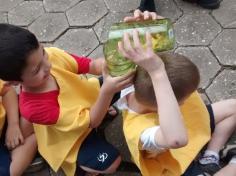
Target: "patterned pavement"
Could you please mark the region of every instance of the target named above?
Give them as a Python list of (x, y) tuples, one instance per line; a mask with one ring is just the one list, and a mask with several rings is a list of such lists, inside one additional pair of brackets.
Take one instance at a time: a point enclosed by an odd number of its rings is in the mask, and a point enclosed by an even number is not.
[[(131, 14), (133, 10), (137, 8), (139, 4), (139, 0), (44, 0), (0, 0), (0, 22), (8, 23), (18, 25), (27, 28), (32, 31), (45, 46), (57, 46), (73, 54), (88, 56), (92, 58), (103, 56), (103, 44), (106, 40), (109, 27), (112, 23), (121, 21), (126, 16)], [(210, 103), (223, 99), (236, 97), (236, 35), (236, 4), (235, 0), (223, 0), (219, 9), (213, 10), (209, 10), (203, 9), (195, 4), (186, 3), (182, 0), (157, 0), (157, 12), (161, 15), (170, 18), (174, 23), (176, 38), (176, 45), (175, 52), (181, 53), (192, 58), (192, 61), (199, 67), (201, 76), (202, 77), (199, 90), (205, 102)], [(129, 156), (121, 131), (119, 130), (120, 118), (117, 118), (105, 129), (108, 140), (119, 148), (125, 161), (129, 161)], [(61, 173), (53, 174), (46, 165), (42, 171), (24, 175), (35, 175), (39, 176), (56, 175), (64, 175)], [(135, 176), (140, 174), (134, 173), (118, 172), (112, 176)], [(236, 134), (231, 139), (230, 144), (236, 144)]]

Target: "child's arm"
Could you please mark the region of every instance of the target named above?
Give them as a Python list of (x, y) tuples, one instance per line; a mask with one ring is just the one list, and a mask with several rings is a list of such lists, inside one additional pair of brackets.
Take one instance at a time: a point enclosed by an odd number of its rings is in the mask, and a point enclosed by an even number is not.
[(150, 73), (150, 77), (151, 77), (154, 88), (155, 93), (158, 106), (158, 111), (160, 124), (160, 128), (161, 129), (157, 130), (155, 140), (156, 138), (156, 143), (160, 145), (160, 146), (172, 148), (177, 148), (185, 146), (187, 143), (187, 135), (185, 127), (183, 122), (182, 115), (180, 111), (178, 103), (174, 94), (164, 67), (154, 72)]
[(20, 129), (19, 122), (18, 100), (18, 98), (16, 92), (14, 88), (10, 86), (5, 86), (2, 93), (2, 97), (3, 105), (6, 111), (7, 119), (8, 127), (7, 125), (6, 140), (6, 144), (9, 149), (13, 149), (19, 145), (20, 144), (24, 142), (24, 139), (22, 133)]
[(165, 68), (164, 64), (160, 58), (154, 52), (152, 48), (151, 36), (148, 32), (146, 35), (146, 49), (141, 45), (138, 34), (138, 31), (133, 31), (133, 40), (134, 44), (132, 45), (127, 32), (123, 38), (123, 42), (119, 42), (118, 45), (120, 51), (124, 56), (145, 69), (149, 74), (151, 78), (153, 85), (155, 93), (158, 106), (158, 110), (160, 125), (160, 129), (156, 131), (155, 138), (158, 145), (167, 148), (178, 148), (183, 146), (187, 144), (187, 134), (182, 118), (178, 103), (176, 99), (169, 81)]
[(89, 72), (88, 72), (89, 74), (98, 75), (102, 75), (102, 67), (104, 60), (104, 58), (96, 58), (98, 59), (94, 59), (90, 62), (89, 67)]
[(115, 93), (121, 90), (126, 87), (130, 86), (133, 79), (134, 73), (130, 73), (126, 75), (118, 77), (112, 77), (109, 75), (108, 74), (105, 63), (104, 61), (103, 72), (103, 79), (104, 81), (102, 87), (101, 87), (99, 95), (96, 102), (95, 103), (91, 108), (90, 111), (90, 126), (91, 128), (95, 128), (99, 126), (105, 116), (110, 105), (112, 99)]

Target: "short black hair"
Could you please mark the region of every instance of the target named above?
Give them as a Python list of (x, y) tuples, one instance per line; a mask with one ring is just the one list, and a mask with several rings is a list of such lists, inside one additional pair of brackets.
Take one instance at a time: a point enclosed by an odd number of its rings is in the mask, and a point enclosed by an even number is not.
[(35, 50), (39, 48), (39, 43), (35, 35), (26, 29), (16, 26), (8, 24), (2, 23), (0, 23), (0, 79), (7, 81), (22, 81), (21, 77), (23, 69), (25, 68), (27, 63), (26, 61), (30, 54)]

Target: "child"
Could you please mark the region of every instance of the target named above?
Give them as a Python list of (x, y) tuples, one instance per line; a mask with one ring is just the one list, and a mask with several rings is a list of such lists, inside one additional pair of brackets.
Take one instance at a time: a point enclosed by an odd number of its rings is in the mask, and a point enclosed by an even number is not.
[[(24, 138), (20, 128), (18, 108), (18, 98), (16, 93), (13, 87), (5, 85), (5, 83), (0, 79), (0, 94), (1, 98), (0, 109), (0, 176), (18, 176), (22, 175), (24, 171), (28, 166), (32, 160), (36, 153), (37, 146), (35, 136), (32, 134)], [(7, 122), (6, 118), (7, 116)]]
[(220, 129), (222, 134), (218, 135), (218, 140), (214, 148), (222, 147), (234, 129), (236, 122), (236, 112), (234, 107), (235, 100), (227, 100), (210, 105), (206, 108), (196, 91), (199, 81), (199, 75), (197, 67), (189, 60), (185, 57), (178, 54), (159, 54), (159, 56), (153, 52), (151, 38), (150, 34), (146, 33), (146, 48), (143, 48), (139, 41), (138, 32), (134, 30), (133, 35), (133, 44), (132, 46), (128, 34), (124, 34), (123, 41), (118, 44), (120, 52), (127, 58), (140, 66), (137, 71), (134, 81), (134, 90), (131, 88), (121, 92), (122, 99), (118, 103), (119, 107), (124, 109), (123, 114), (124, 123), (123, 127), (126, 140), (134, 161), (144, 176), (172, 175), (177, 176), (181, 175), (192, 176), (203, 174), (202, 170), (196, 165), (193, 161), (202, 148), (210, 139), (211, 132), (214, 132), (212, 138)]
[(81, 74), (86, 73), (99, 75), (102, 71), (103, 59), (90, 60), (84, 57), (79, 57), (68, 53), (57, 48), (44, 48), (38, 41), (34, 34), (27, 30), (13, 25), (5, 24), (0, 24), (0, 78), (12, 84), (21, 84), (20, 99), (20, 110), (24, 118), (28, 121), (34, 124), (35, 135), (37, 139), (39, 152), (54, 170), (56, 171), (61, 167), (67, 176), (71, 176), (75, 174), (77, 166), (88, 172), (95, 173), (110, 173), (115, 171), (121, 161), (118, 151), (111, 144), (107, 143), (104, 139), (100, 139), (93, 129), (99, 126), (106, 113), (114, 94), (123, 88), (129, 85), (133, 77), (132, 73), (121, 77), (111, 78), (106, 72), (105, 66), (103, 76), (104, 82), (100, 89), (99, 81), (95, 78), (87, 79)]

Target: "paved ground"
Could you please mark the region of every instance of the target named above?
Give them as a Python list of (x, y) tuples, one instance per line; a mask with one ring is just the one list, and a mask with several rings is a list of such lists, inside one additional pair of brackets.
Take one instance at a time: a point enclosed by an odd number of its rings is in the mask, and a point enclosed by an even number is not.
[[(102, 44), (106, 41), (106, 37), (109, 26), (113, 23), (122, 20), (123, 17), (131, 13), (139, 5), (139, 0), (42, 0), (0, 0), (0, 21), (25, 27), (32, 31), (45, 46), (56, 46), (75, 54), (89, 56), (94, 58), (102, 55)], [(223, 0), (220, 8), (212, 11), (203, 9), (195, 4), (186, 3), (181, 0), (157, 0), (158, 7), (157, 8), (158, 13), (173, 20), (174, 24), (177, 43), (175, 51), (189, 56), (196, 63), (200, 70), (202, 78), (199, 90), (206, 102), (214, 102), (223, 99), (236, 97), (236, 36), (236, 4), (235, 0)], [(123, 141), (123, 137), (119, 130), (120, 120), (118, 117), (106, 130), (107, 138), (121, 150), (125, 160), (128, 160), (128, 153)], [(30, 175), (44, 176), (49, 175), (49, 168), (44, 170)], [(131, 176), (136, 174), (121, 172), (113, 175)], [(231, 140), (235, 143), (236, 139)]]

